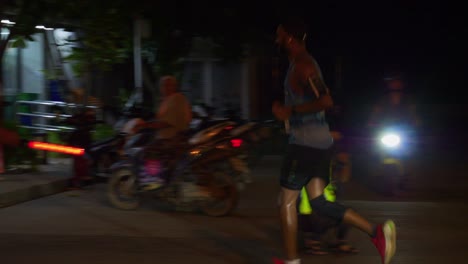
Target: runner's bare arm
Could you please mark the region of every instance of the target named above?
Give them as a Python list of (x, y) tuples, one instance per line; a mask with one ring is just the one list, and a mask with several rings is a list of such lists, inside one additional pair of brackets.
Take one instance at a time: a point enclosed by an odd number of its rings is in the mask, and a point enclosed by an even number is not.
[(299, 78), (299, 83), (301, 83), (305, 89), (311, 89), (314, 93), (317, 99), (298, 105), (294, 106), (292, 110), (298, 113), (311, 113), (320, 112), (329, 109), (333, 107), (333, 101), (328, 88), (325, 84), (318, 71), (311, 63), (298, 63), (296, 66), (296, 73), (295, 78)]

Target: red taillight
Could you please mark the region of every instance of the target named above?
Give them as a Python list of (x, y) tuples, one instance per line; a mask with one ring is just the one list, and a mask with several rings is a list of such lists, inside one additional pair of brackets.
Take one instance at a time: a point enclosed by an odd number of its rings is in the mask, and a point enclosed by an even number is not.
[(233, 126), (227, 126), (223, 129), (227, 130), (231, 130), (235, 127)]
[(232, 139), (231, 142), (231, 146), (235, 148), (237, 148), (241, 147), (243, 140), (241, 139)]
[(73, 155), (80, 156), (84, 155), (84, 149), (75, 147), (68, 146), (43, 142), (32, 141), (28, 143), (28, 147), (32, 149), (42, 150), (56, 152)]

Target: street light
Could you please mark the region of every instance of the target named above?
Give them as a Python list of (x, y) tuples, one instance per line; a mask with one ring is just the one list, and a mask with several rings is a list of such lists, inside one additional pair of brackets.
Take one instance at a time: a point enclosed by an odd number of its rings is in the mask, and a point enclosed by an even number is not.
[(42, 25), (39, 25), (34, 28), (38, 29), (49, 30), (53, 30), (53, 28), (48, 28)]
[[(7, 19), (4, 19), (0, 21), (0, 23), (8, 25), (14, 25), (17, 23), (12, 21), (11, 21)], [(43, 25), (38, 25), (34, 28), (39, 29), (46, 30), (51, 31), (49, 30), (54, 30), (54, 28), (50, 28), (46, 27)]]
[(11, 25), (17, 24), (15, 23), (17, 22), (13, 22), (7, 19), (3, 19), (5, 20), (1, 20), (0, 22), (4, 24)]

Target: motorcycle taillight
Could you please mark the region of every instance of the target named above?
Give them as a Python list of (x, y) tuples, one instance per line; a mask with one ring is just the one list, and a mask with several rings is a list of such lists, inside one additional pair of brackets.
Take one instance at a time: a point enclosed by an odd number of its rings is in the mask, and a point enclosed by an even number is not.
[(241, 139), (231, 139), (231, 145), (233, 148), (237, 148), (241, 147), (241, 146), (243, 142), (243, 140)]
[(49, 151), (67, 154), (72, 155), (80, 156), (84, 155), (84, 149), (82, 148), (70, 146), (55, 144), (50, 143), (46, 142), (31, 141), (28, 143), (28, 147), (32, 149)]

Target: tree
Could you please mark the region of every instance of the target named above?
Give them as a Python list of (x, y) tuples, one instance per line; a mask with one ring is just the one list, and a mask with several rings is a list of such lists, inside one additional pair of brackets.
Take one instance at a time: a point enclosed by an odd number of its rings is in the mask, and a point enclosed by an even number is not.
[[(64, 28), (69, 31), (75, 32), (77, 37), (73, 39), (69, 39), (66, 45), (71, 44), (73, 53), (65, 59), (73, 61), (75, 73), (79, 76), (88, 76), (88, 80), (93, 77), (96, 72), (109, 70), (113, 65), (124, 61), (131, 54), (132, 22), (133, 11), (136, 6), (132, 2), (123, 0), (109, 1), (110, 0), (93, 1), (85, 0), (77, 2), (54, 0), (39, 0), (31, 1), (26, 0), (22, 1), (10, 1), (0, 5), (0, 12), (2, 19), (7, 18), (14, 22), (6, 25), (11, 33), (0, 44), (0, 60), (8, 47), (25, 47), (27, 40), (33, 41), (32, 35), (41, 31), (35, 27), (42, 24), (49, 28)], [(0, 81), (2, 78), (2, 69), (0, 64)]]
[(121, 63), (129, 56), (132, 45), (132, 7), (128, 1), (121, 0), (107, 1), (85, 1), (77, 2), (67, 2), (64, 9), (68, 11), (67, 14), (68, 19), (73, 19), (74, 25), (67, 28), (77, 33), (77, 38), (69, 40), (71, 44), (77, 44), (73, 49), (72, 54), (66, 59), (75, 61), (75, 71), (80, 75), (91, 70), (109, 70), (113, 64)]
[(192, 2), (172, 0), (174, 1), (161, 1), (148, 3), (142, 10), (142, 15), (150, 19), (152, 26), (152, 50), (155, 54), (156, 72), (160, 74), (175, 73), (180, 72), (182, 68), (180, 58), (187, 56), (192, 44), (193, 37), (201, 37), (212, 40), (215, 45), (212, 48), (213, 55), (226, 61), (235, 61), (245, 57), (246, 47), (249, 47), (252, 53), (259, 54), (272, 51), (263, 47), (273, 47), (272, 38), (274, 31), (275, 16), (276, 12), (269, 10), (269, 5), (256, 5), (252, 3), (247, 6), (233, 2), (228, 5), (212, 5), (215, 3), (200, 1)]
[[(227, 60), (235, 60), (242, 57), (246, 44), (265, 43), (271, 44), (271, 38), (267, 37), (271, 32), (265, 29), (269, 27), (269, 23), (272, 19), (265, 15), (269, 13), (262, 6), (255, 8), (251, 5), (247, 8), (239, 4), (232, 6), (215, 6), (208, 9), (206, 4), (198, 2), (189, 3), (178, 1), (152, 1), (104, 0), (98, 1), (84, 0), (80, 1), (40, 0), (30, 1), (24, 0), (10, 1), (2, 7), (7, 7), (16, 24), (10, 26), (10, 34), (7, 39), (1, 42), (0, 53), (1, 58), (9, 42), (18, 47), (24, 46), (26, 40), (31, 39), (31, 35), (37, 32), (36, 25), (45, 23), (49, 27), (65, 27), (69, 30), (77, 32), (78, 37), (70, 42), (76, 45), (71, 56), (66, 58), (75, 62), (75, 69), (77, 73), (81, 74), (98, 70), (109, 70), (113, 64), (123, 62), (131, 56), (132, 38), (132, 21), (135, 16), (139, 15), (150, 20), (153, 27), (153, 37), (143, 44), (147, 54), (153, 55), (153, 63), (157, 62), (157, 74), (173, 73), (181, 70), (180, 58), (186, 56), (190, 48), (192, 37), (197, 36), (212, 38), (217, 45), (214, 50), (216, 55)], [(262, 13), (261, 23), (257, 22), (260, 9)]]

